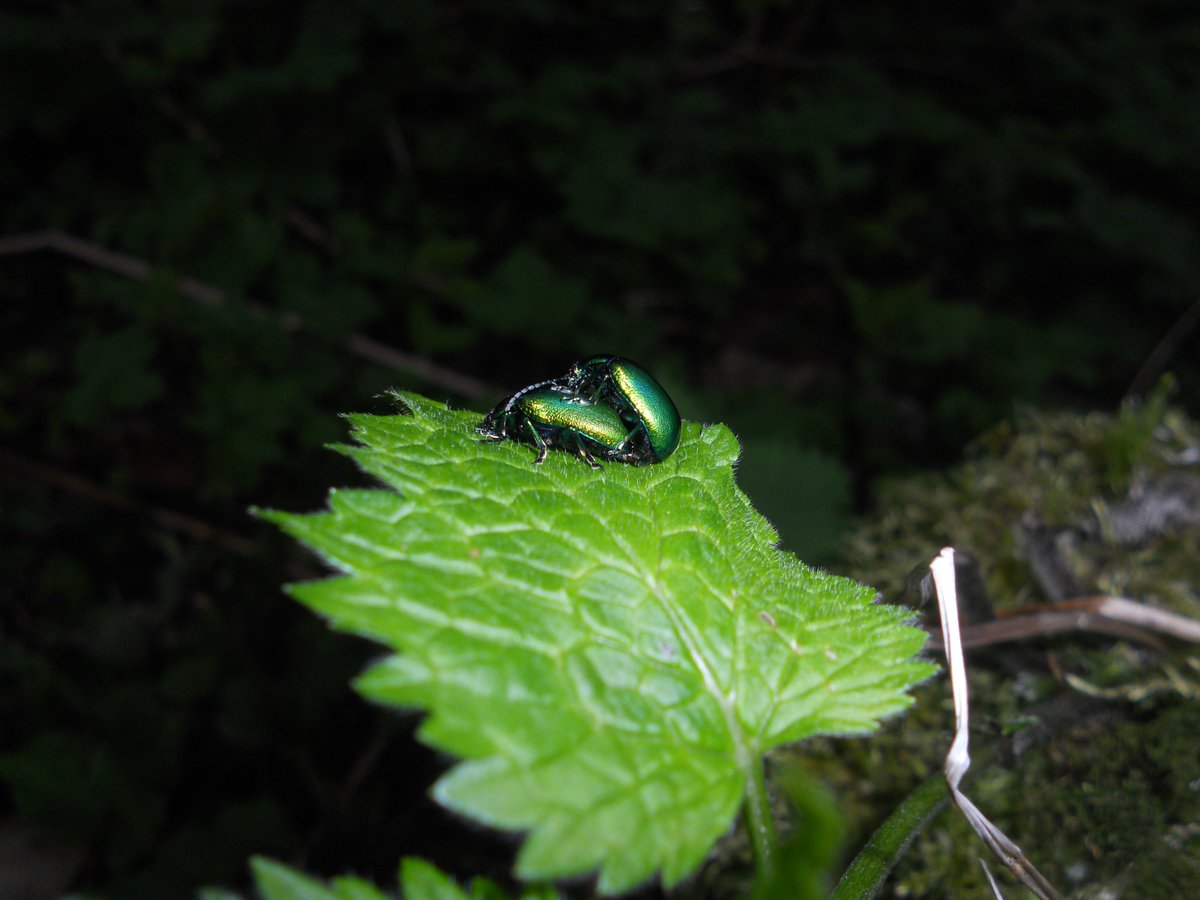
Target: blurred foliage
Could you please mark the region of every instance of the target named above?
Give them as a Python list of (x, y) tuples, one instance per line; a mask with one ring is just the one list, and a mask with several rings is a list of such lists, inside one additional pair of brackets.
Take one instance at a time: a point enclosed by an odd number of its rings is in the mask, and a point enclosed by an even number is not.
[[(328, 886), (300, 872), (260, 856), (252, 861), (256, 887), (264, 900), (387, 900), (391, 895), (363, 879), (350, 876), (335, 878)], [(499, 885), (487, 879), (475, 878), (465, 889), (452, 878), (423, 859), (408, 857), (401, 861), (398, 883), (403, 900), (508, 900), (509, 896)], [(560, 894), (551, 886), (534, 886), (523, 889), (519, 895), (520, 900), (557, 900)]]
[[(593, 351), (622, 352), (652, 367), (690, 420), (730, 422), (748, 448), (739, 471), (792, 549), (813, 562), (832, 559), (834, 540), (876, 476), (953, 460), (966, 440), (1025, 402), (1112, 408), (1159, 340), (1195, 300), (1200, 273), (1200, 15), (1183, 1), (904, 7), (759, 0), (714, 4), (265, 0), (76, 0), (0, 8), (0, 448), (51, 470), (3, 461), (0, 483), (0, 815), (20, 814), (88, 850), (76, 886), (129, 896), (152, 875), (162, 897), (193, 883), (246, 877), (228, 861), (255, 849), (319, 870), (391, 871), (398, 847), (493, 875), (505, 854), (475, 834), (426, 853), (453, 824), (416, 828), (406, 801), (432, 816), (407, 773), (437, 769), (337, 689), (365, 652), (313, 632), (275, 595), (280, 573), (298, 563), (262, 538), (251, 554), (231, 549), (251, 531), (246, 505), (314, 505), (325, 484), (355, 477), (317, 446), (340, 435), (335, 410), (384, 406), (371, 398), (391, 386), (418, 388), (475, 408)], [(358, 333), (484, 382), (480, 396), (460, 396), (435, 375), (386, 369), (345, 350)], [(1193, 412), (1200, 382), (1194, 334), (1184, 335), (1169, 363)], [(6, 241), (50, 229), (89, 242), (72, 256)], [(218, 530), (201, 538), (147, 512), (161, 507)], [(365, 795), (351, 756), (378, 738), (385, 749), (360, 762), (372, 787)]]
[[(0, 175), (6, 233), (59, 228), (148, 261), (161, 274), (143, 287), (43, 258), (6, 265), (5, 292), (22, 301), (44, 296), (60, 312), (6, 310), (6, 330), (40, 342), (59, 377), (35, 380), (52, 427), (92, 428), (107, 414), (130, 415), (170, 399), (184, 431), (209, 457), (198, 468), (211, 488), (248, 488), (311, 423), (320, 397), (383, 386), (379, 371), (352, 378), (335, 341), (359, 329), (508, 386), (597, 348), (671, 363), (714, 394), (691, 415), (740, 424), (851, 457), (860, 474), (953, 454), (962, 441), (1008, 413), (1012, 398), (1113, 401), (1178, 314), (1193, 301), (1200, 278), (1200, 237), (1192, 214), (1200, 199), (1200, 125), (1189, 114), (1200, 94), (1200, 21), (1191, 4), (1075, 3), (899, 13), (884, 3), (852, 11), (782, 1), (721, 5), (375, 2), (165, 4), (87, 0), (0, 13), (0, 134), (6, 147)], [(251, 298), (274, 313), (301, 316), (315, 342), (286, 341), (244, 321)], [(195, 277), (229, 294), (229, 309), (201, 309), (173, 294), (174, 273)], [(269, 422), (238, 411), (258, 400), (278, 412)], [(1200, 371), (1181, 356), (1184, 384), (1194, 389)], [(20, 358), (4, 367), (11, 393), (23, 369)], [(808, 408), (834, 412), (813, 431)]]

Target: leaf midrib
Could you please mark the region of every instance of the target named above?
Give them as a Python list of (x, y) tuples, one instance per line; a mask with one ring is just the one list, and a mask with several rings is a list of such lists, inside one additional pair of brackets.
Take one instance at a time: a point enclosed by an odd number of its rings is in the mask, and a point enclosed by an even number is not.
[(744, 792), (749, 800), (752, 793), (750, 787), (753, 781), (757, 755), (745, 740), (745, 732), (740, 728), (735, 711), (736, 693), (736, 679), (731, 679), (733, 686), (728, 693), (722, 691), (699, 646), (699, 642), (691, 632), (687, 624), (664, 593), (658, 580), (653, 573), (647, 572), (646, 576), (653, 596), (678, 633), (688, 655), (696, 669), (700, 673), (705, 689), (717, 704), (733, 744), (735, 761), (743, 777)]

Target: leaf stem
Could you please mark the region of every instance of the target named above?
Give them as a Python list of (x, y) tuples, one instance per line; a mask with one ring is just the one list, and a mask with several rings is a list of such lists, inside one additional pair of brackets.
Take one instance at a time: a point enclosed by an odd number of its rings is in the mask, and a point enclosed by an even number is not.
[(774, 871), (777, 834), (765, 777), (765, 760), (757, 756), (746, 768), (748, 775), (744, 808), (745, 823), (755, 860), (759, 881), (763, 880)]
[(949, 798), (944, 776), (940, 771), (931, 775), (904, 800), (875, 832), (846, 870), (831, 896), (831, 900), (862, 900), (875, 897), (886, 878), (907, 847), (934, 814), (939, 811)]

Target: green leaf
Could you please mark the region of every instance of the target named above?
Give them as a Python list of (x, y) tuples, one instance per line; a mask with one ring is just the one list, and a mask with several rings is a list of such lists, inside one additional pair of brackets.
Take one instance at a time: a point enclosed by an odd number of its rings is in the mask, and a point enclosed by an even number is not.
[(135, 325), (102, 335), (89, 333), (80, 341), (75, 354), (76, 385), (66, 400), (64, 412), (69, 419), (80, 425), (93, 425), (110, 417), (116, 412), (140, 409), (157, 399), (163, 392), (163, 383), (150, 366), (157, 346), (155, 337), (141, 326)]
[(845, 817), (832, 793), (797, 765), (793, 764), (780, 772), (777, 779), (781, 791), (788, 800), (798, 825), (781, 845), (778, 863), (772, 877), (755, 884), (754, 900), (819, 900), (829, 897), (830, 889), (828, 874), (834, 865), (847, 831)]
[(363, 879), (346, 876), (335, 878), (328, 887), (318, 880), (272, 860), (262, 857), (253, 857), (251, 864), (257, 886), (265, 900), (387, 900), (387, 894)]
[(337, 894), (325, 886), (319, 881), (281, 864), (263, 857), (256, 857), (250, 860), (257, 888), (266, 900), (337, 900)]
[[(303, 873), (264, 857), (255, 857), (251, 861), (257, 887), (265, 900), (386, 900), (390, 896), (376, 886), (360, 878), (345, 876), (333, 879), (329, 886)], [(401, 897), (405, 900), (504, 900), (507, 896), (501, 888), (489, 879), (477, 878), (472, 881), (469, 891), (463, 889), (449, 876), (427, 861), (410, 856), (402, 861), (400, 872)], [(521, 894), (522, 900), (554, 900), (558, 895), (553, 889), (544, 886), (526, 890)]]
[(289, 588), (296, 598), (328, 617), (335, 628), (377, 639), (398, 651), (360, 677), (359, 691), (381, 702), (430, 710), (421, 738), (465, 760), (439, 781), (434, 794), (444, 805), (492, 826), (530, 831), (516, 862), (518, 875), (534, 880), (573, 875), (598, 867), (601, 892), (624, 891), (658, 872), (672, 886), (699, 864), (747, 798), (756, 798), (764, 753), (781, 744), (820, 734), (862, 734), (910, 703), (905, 690), (931, 673), (932, 666), (910, 659), (923, 645), (924, 632), (903, 624), (911, 612), (873, 603), (872, 589), (810, 568), (775, 548), (776, 534), (733, 483), (738, 444), (727, 428), (686, 423), (679, 449), (663, 463), (637, 468), (613, 463), (597, 473), (569, 454), (555, 452), (539, 467), (529, 446), (479, 443), (472, 432), (480, 416), (399, 392), (409, 416), (350, 415), (358, 446), (337, 448), (387, 485), (384, 489), (331, 491), (329, 511), (308, 515), (261, 513), (321, 554), (342, 575)]
[[(493, 271), (489, 285), (478, 287), (461, 281), (454, 300), (474, 321), (501, 334), (522, 336), (543, 346), (558, 347), (578, 326), (580, 315), (588, 304), (588, 289), (583, 282), (560, 272), (547, 260), (531, 249), (523, 247), (514, 251)], [(554, 315), (546, 315), (551, 308)]]
[(401, 867), (401, 882), (405, 900), (468, 900), (468, 895), (453, 879), (425, 860), (410, 857), (403, 860)]

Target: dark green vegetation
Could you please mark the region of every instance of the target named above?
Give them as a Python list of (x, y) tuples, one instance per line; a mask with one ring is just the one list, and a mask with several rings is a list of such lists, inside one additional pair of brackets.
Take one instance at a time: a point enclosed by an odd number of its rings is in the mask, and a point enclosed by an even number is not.
[[(59, 4), (6, 4), (0, 16), (0, 810), (61, 840), (74, 886), (118, 896), (183, 896), (199, 883), (242, 881), (248, 852), (270, 852), (320, 873), (353, 869), (387, 882), (400, 848), (463, 872), (506, 876), (512, 847), (439, 817), (423, 795), (442, 765), (408, 738), (413, 727), (362, 705), (344, 684), (373, 651), (334, 637), (278, 593), (279, 580), (318, 574), (244, 515), (249, 503), (311, 509), (329, 485), (358, 477), (318, 445), (342, 437), (336, 411), (388, 406), (373, 397), (390, 386), (412, 387), (482, 412), (512, 386), (601, 350), (625, 354), (651, 367), (689, 420), (729, 422), (746, 446), (739, 480), (806, 561), (830, 560), (853, 507), (863, 512), (875, 475), (956, 460), (965, 441), (1012, 412), (1012, 400), (1110, 410), (1134, 380), (1144, 387), (1164, 364), (1178, 372), (1181, 402), (1195, 412), (1200, 378), (1195, 332), (1152, 352), (1198, 295), (1200, 183), (1200, 28), (1194, 3), (1059, 2), (978, 7), (790, 4), (261, 2), (80, 0)], [(891, 551), (911, 566), (913, 545)]]

